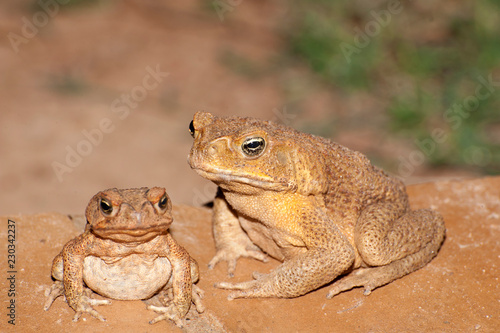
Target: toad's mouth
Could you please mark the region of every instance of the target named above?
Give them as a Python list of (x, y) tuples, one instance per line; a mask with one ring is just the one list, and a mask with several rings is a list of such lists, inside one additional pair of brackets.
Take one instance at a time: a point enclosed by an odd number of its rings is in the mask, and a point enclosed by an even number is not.
[(142, 242), (147, 241), (154, 238), (159, 235), (164, 234), (168, 232), (169, 224), (163, 224), (142, 228), (126, 228), (103, 226), (105, 227), (93, 226), (91, 227), (91, 231), (97, 236), (101, 238), (108, 239), (121, 242)]
[(228, 185), (235, 183), (251, 186), (257, 188), (277, 191), (281, 191), (293, 188), (292, 184), (287, 181), (281, 180), (276, 180), (270, 177), (250, 177), (247, 175), (238, 174), (231, 171), (221, 170), (213, 169), (215, 170), (210, 170), (192, 167), (199, 175), (219, 185), (223, 184)]

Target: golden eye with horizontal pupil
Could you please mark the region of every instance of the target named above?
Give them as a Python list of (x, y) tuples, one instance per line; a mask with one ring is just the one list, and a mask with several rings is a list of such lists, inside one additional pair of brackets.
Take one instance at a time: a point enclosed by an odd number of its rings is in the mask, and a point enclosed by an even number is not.
[(111, 214), (113, 210), (113, 206), (112, 205), (109, 201), (105, 199), (101, 199), (100, 202), (100, 208), (103, 214), (105, 215), (109, 215)]
[(163, 210), (167, 208), (168, 200), (167, 196), (165, 195), (159, 200), (158, 205), (158, 207)]
[(195, 129), (193, 123), (193, 121), (191, 121), (189, 125), (189, 131), (192, 137), (194, 138), (195, 133)]
[(266, 145), (264, 138), (260, 137), (252, 137), (246, 139), (241, 146), (241, 148), (245, 155), (252, 157), (255, 156), (259, 155), (264, 149)]

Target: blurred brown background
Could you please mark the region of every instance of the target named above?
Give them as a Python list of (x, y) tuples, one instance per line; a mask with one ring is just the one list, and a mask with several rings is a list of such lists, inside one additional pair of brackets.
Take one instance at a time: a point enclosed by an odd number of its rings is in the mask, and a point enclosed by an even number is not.
[[(174, 202), (198, 205), (210, 200), (215, 187), (192, 172), (185, 161), (192, 142), (187, 128), (195, 111), (202, 110), (221, 115), (252, 116), (281, 122), (303, 131), (325, 136), (368, 155), (374, 163), (409, 183), (439, 178), (480, 176), (499, 173), (500, 116), (498, 91), (500, 87), (500, 54), (498, 1), (485, 1), (478, 5), (463, 1), (441, 1), (397, 2), (399, 7), (380, 1), (187, 1), (40, 1), (3, 1), (0, 5), (0, 152), (0, 215), (43, 212), (82, 213), (90, 197), (100, 190), (111, 187), (165, 186)], [(462, 111), (452, 108), (457, 102), (463, 106)]]

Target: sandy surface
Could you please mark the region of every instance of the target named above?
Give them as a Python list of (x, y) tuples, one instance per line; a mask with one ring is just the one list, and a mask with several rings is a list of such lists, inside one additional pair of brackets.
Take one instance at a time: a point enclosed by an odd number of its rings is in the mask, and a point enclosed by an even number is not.
[[(213, 270), (207, 270), (207, 263), (215, 253), (210, 225), (211, 209), (186, 206), (175, 206), (172, 234), (200, 264), (201, 280), (198, 285), (205, 291), (204, 303), (208, 311), (200, 316), (190, 313), (185, 332), (207, 331), (254, 332), (263, 331), (286, 332), (495, 332), (500, 326), (500, 311), (498, 305), (500, 297), (500, 260), (500, 177), (460, 182), (441, 182), (410, 186), (409, 191), (413, 208), (431, 207), (443, 213), (447, 229), (446, 239), (438, 256), (429, 264), (420, 270), (373, 291), (371, 295), (365, 297), (359, 288), (338, 295), (330, 300), (326, 300), (327, 286), (296, 299), (240, 299), (229, 302), (226, 298), (229, 292), (213, 288), (214, 282), (228, 280), (225, 264), (220, 264)], [(16, 229), (15, 297), (16, 305), (15, 319), (17, 331), (62, 332), (88, 332), (115, 331), (132, 332), (181, 331), (168, 321), (150, 325), (146, 323), (156, 315), (148, 311), (142, 301), (113, 301), (111, 305), (99, 307), (99, 312), (108, 319), (104, 324), (86, 315), (77, 323), (70, 321), (74, 313), (60, 297), (48, 312), (43, 311), (44, 292), (51, 285), (50, 272), (51, 261), (67, 241), (82, 231), (83, 226), (58, 213), (45, 213), (33, 215), (20, 215), (0, 218), (0, 249), (6, 253), (8, 219), (15, 221)], [(279, 264), (274, 261), (266, 263), (243, 259), (238, 262), (235, 281), (248, 280), (253, 271), (268, 272)], [(1, 331), (12, 327), (7, 324), (5, 306), (10, 298), (2, 291), (2, 312)], [(6, 278), (1, 278), (1, 288), (4, 292), (8, 289)], [(2, 260), (2, 274), (7, 275), (7, 268)]]

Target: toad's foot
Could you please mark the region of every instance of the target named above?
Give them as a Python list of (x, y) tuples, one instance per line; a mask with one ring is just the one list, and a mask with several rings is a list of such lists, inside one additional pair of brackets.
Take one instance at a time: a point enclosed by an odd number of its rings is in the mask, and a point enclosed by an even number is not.
[(365, 268), (363, 269), (359, 269), (352, 272), (348, 275), (342, 278), (336, 282), (332, 284), (332, 287), (327, 294), (327, 298), (330, 299), (334, 296), (344, 291), (350, 290), (350, 289), (363, 286), (365, 287), (364, 294), (369, 295), (374, 288), (374, 286), (370, 286), (369, 284), (371, 280), (369, 272), (372, 270), (369, 268)]
[(162, 320), (168, 320), (166, 319), (173, 321), (178, 327), (182, 328), (183, 326), (183, 322), (178, 310), (176, 306), (172, 303), (168, 306), (160, 307), (152, 305), (147, 306), (147, 310), (152, 310), (158, 313), (159, 313), (163, 314), (155, 318), (148, 323), (153, 324), (154, 324)]
[(253, 258), (263, 262), (267, 262), (268, 260), (267, 255), (261, 252), (259, 248), (252, 244), (242, 245), (234, 243), (232, 247), (226, 247), (218, 250), (216, 254), (208, 264), (209, 269), (213, 269), (218, 262), (224, 261), (228, 261), (228, 275), (233, 278), (236, 267), (237, 260), (241, 257)]
[[(202, 313), (206, 310), (202, 303), (202, 300), (204, 296), (204, 291), (196, 285), (194, 283), (192, 286), (192, 293), (191, 300), (194, 304), (198, 313)], [(158, 297), (161, 304), (167, 306), (172, 303), (174, 298), (173, 293), (173, 288), (169, 288), (159, 293)]]
[(46, 290), (45, 295), (47, 299), (44, 305), (44, 310), (47, 311), (56, 298), (60, 296), (64, 296), (64, 286), (62, 282), (60, 281), (55, 281), (52, 286), (48, 289)]
[(45, 295), (47, 298), (43, 307), (44, 310), (47, 311), (55, 300), (57, 298), (62, 295), (65, 299), (64, 294), (64, 284), (60, 281), (55, 281), (50, 288), (45, 291)]
[[(157, 306), (151, 305), (147, 306), (147, 309), (152, 310), (158, 313), (163, 313), (148, 323), (152, 324), (156, 323), (162, 320), (171, 320), (179, 327), (183, 327), (183, 322), (181, 317), (178, 311), (173, 302), (173, 296), (172, 289), (169, 289), (167, 293), (164, 293), (160, 299), (165, 306)], [(191, 301), (195, 304), (195, 307), (198, 313), (201, 313), (205, 311), (205, 307), (203, 305), (201, 301), (204, 295), (204, 291), (200, 288), (193, 284), (192, 289), (192, 297)]]
[(198, 313), (202, 313), (205, 311), (205, 307), (203, 305), (201, 301), (204, 296), (204, 291), (200, 288), (195, 285), (193, 285), (192, 288), (192, 301), (195, 305), (196, 309)]
[(394, 262), (388, 265), (376, 267), (364, 268), (358, 269), (352, 272), (338, 281), (332, 284), (332, 287), (328, 293), (326, 298), (330, 299), (334, 296), (344, 291), (346, 291), (356, 287), (364, 287), (364, 295), (369, 295), (371, 291), (396, 279), (408, 273), (407, 271), (401, 269), (400, 266), (405, 264), (406, 258), (405, 259)]
[(99, 314), (95, 309), (93, 309), (92, 305), (106, 305), (112, 303), (108, 300), (101, 300), (93, 299), (87, 296), (82, 295), (76, 307), (76, 312), (73, 318), (73, 322), (77, 322), (83, 313), (88, 313), (97, 319), (101, 321), (106, 321), (106, 319)]
[(228, 300), (232, 300), (236, 298), (245, 298), (264, 297), (268, 297), (276, 295), (273, 291), (273, 280), (271, 275), (254, 272), (253, 275), (254, 280), (238, 283), (221, 282), (215, 284), (216, 289), (217, 288), (232, 290), (237, 290), (228, 295)]
[[(63, 296), (65, 302), (67, 301), (65, 296), (64, 293), (64, 285), (62, 281), (60, 281), (56, 280), (50, 288), (45, 291), (45, 295), (47, 299), (44, 305), (44, 310), (47, 311), (55, 300), (57, 298), (60, 296)], [(84, 295), (90, 298), (93, 293), (89, 288), (85, 288), (83, 292)]]

